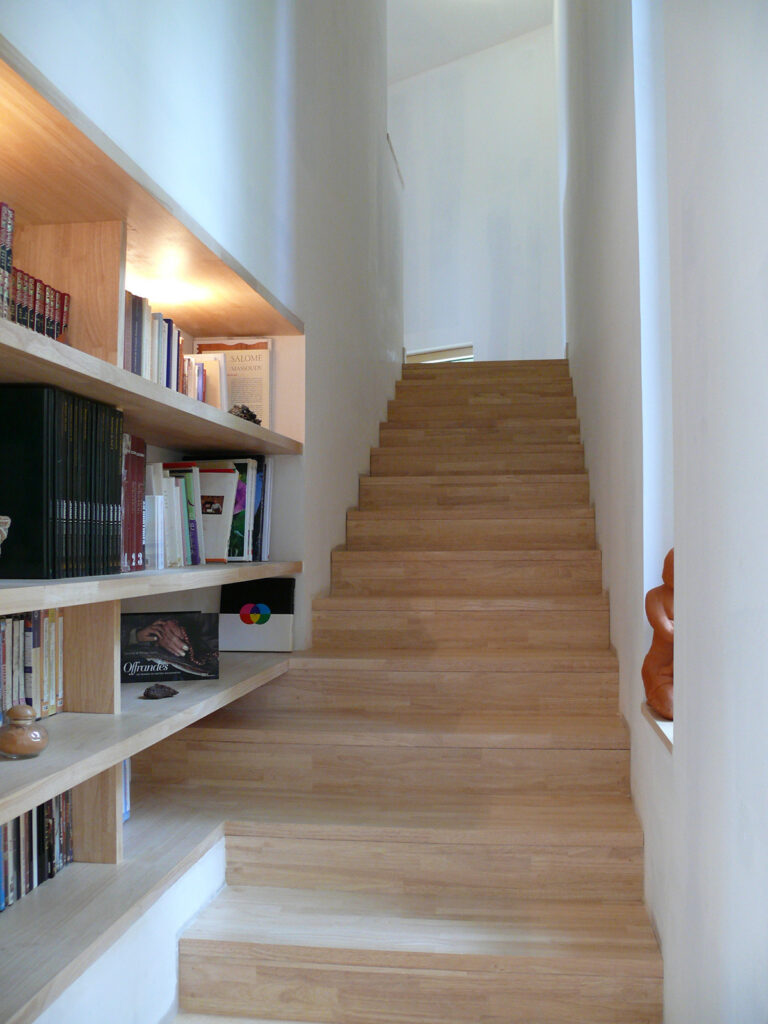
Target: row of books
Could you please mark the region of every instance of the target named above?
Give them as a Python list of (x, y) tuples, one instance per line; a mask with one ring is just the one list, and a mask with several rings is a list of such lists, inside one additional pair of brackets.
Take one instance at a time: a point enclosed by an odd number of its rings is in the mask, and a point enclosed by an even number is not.
[(44, 718), (62, 710), (64, 701), (63, 645), (64, 621), (61, 609), (48, 609), (0, 618), (0, 723), (9, 708), (19, 704), (26, 704), (34, 708), (38, 718)]
[(46, 385), (0, 384), (0, 465), (4, 468), (0, 485), (0, 508), (12, 520), (0, 559), (0, 576), (8, 578), (58, 578), (116, 573), (121, 569), (121, 478), (122, 412), (104, 404)]
[[(153, 311), (147, 299), (125, 291), (122, 368), (168, 388), (227, 411), (234, 405), (247, 405), (265, 427), (270, 425), (270, 360), (272, 339), (241, 338), (191, 339), (171, 319)], [(195, 349), (193, 353), (185, 352), (185, 344)]]
[(269, 554), (274, 464), (272, 458), (262, 455), (221, 459), (192, 459), (185, 461), (146, 464), (146, 445), (141, 438), (125, 434), (123, 442), (123, 472), (122, 569), (127, 572), (145, 569), (178, 568), (212, 562), (243, 561), (267, 561)]
[(2, 852), (2, 870), (0, 874), (0, 911), (5, 909), (54, 876), (73, 860), (72, 797), (70, 789), (0, 826), (0, 848)]
[(0, 317), (16, 322), (41, 334), (66, 343), (68, 339), (70, 304), (70, 294), (57, 289), (38, 278), (13, 265), (13, 241), (15, 221), (15, 211), (6, 203), (0, 203)]
[(148, 466), (146, 480), (147, 524), (145, 532), (149, 567), (180, 567), (211, 562), (244, 561), (267, 561), (269, 554), (273, 468), (273, 460), (262, 455), (251, 458), (188, 461), (173, 463), (153, 463)]

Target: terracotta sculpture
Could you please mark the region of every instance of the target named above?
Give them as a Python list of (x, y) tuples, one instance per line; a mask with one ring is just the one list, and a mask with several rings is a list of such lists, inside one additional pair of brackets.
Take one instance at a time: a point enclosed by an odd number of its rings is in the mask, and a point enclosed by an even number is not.
[(673, 657), (674, 635), (674, 548), (665, 557), (662, 575), (663, 585), (652, 589), (647, 593), (645, 605), (647, 617), (654, 631), (652, 644), (641, 668), (648, 705), (662, 717), (669, 720), (673, 720)]

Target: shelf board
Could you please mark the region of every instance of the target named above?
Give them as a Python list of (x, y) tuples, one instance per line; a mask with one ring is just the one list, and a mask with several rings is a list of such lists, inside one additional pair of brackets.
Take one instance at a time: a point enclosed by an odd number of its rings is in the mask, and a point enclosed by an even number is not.
[(0, 38), (0, 198), (15, 209), (18, 225), (124, 221), (127, 225), (127, 270), (140, 278), (162, 282), (170, 258), (176, 277), (184, 283), (188, 297), (182, 301), (174, 296), (179, 281), (170, 282), (166, 296), (161, 289), (152, 304), (195, 336), (302, 335), (303, 323), (217, 243), (107, 137), (80, 112), (17, 51)]
[(0, 580), (0, 615), (8, 615), (47, 608), (61, 608), (94, 603), (193, 590), (233, 583), (280, 576), (290, 576), (302, 572), (302, 563), (297, 561), (213, 564), (176, 569), (152, 570), (130, 573), (56, 580)]
[(149, 747), (282, 674), (287, 670), (290, 655), (286, 653), (241, 653), (223, 652), (220, 657), (220, 680), (181, 681), (178, 695), (169, 699), (146, 701), (139, 698), (146, 684), (126, 684), (121, 687), (122, 712), (115, 715), (60, 713), (43, 721), (49, 734), (49, 746), (37, 759), (24, 761), (0, 761), (0, 823), (8, 820)]
[(36, 383), (54, 385), (124, 410), (124, 431), (141, 436), (148, 442), (159, 446), (199, 451), (230, 450), (240, 453), (299, 454), (304, 450), (301, 442), (273, 432), (153, 382), (7, 320), (0, 320), (0, 381), (10, 383)]
[(203, 814), (190, 813), (186, 807), (169, 807), (155, 793), (145, 810), (139, 797), (125, 828), (126, 840), (125, 859), (118, 865), (74, 863), (67, 866), (57, 877), (44, 883), (0, 915), (0, 948), (4, 949), (0, 968), (0, 1019), (7, 1024), (30, 1024), (178, 879), (222, 837), (221, 815), (214, 821), (209, 809)]

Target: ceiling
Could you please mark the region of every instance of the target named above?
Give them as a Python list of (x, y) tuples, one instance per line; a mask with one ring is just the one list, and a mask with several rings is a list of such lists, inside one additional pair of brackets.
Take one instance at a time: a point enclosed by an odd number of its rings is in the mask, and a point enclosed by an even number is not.
[(542, 27), (552, 22), (553, 0), (388, 0), (388, 76), (390, 84)]

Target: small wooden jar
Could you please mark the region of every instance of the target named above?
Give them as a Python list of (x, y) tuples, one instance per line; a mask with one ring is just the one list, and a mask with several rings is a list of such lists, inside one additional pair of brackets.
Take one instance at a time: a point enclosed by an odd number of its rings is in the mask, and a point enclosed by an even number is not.
[(9, 759), (21, 759), (35, 757), (45, 749), (48, 743), (48, 733), (44, 726), (36, 722), (36, 711), (30, 705), (13, 705), (4, 713), (7, 721), (0, 729), (0, 755)]

